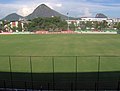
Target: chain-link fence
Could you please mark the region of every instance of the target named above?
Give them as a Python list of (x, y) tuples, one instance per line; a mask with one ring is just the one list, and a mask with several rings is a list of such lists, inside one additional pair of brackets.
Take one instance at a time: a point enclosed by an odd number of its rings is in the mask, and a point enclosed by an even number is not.
[(119, 90), (120, 86), (120, 56), (0, 56), (0, 88), (5, 90), (9, 88), (14, 89), (26, 89), (24, 90), (30, 89), (49, 90), (75, 90)]

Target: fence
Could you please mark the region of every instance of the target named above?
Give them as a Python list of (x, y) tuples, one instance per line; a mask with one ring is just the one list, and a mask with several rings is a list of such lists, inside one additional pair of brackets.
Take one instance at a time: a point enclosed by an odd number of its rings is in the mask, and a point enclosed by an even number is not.
[(8, 88), (15, 89), (30, 89), (49, 90), (72, 90), (70, 91), (77, 90), (119, 90), (120, 88), (120, 56), (0, 56), (0, 88), (4, 89), (4, 91), (8, 89)]

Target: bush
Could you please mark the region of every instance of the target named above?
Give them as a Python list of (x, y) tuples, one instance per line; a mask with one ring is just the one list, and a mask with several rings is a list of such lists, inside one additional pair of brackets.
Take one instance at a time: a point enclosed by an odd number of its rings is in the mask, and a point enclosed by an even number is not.
[(120, 30), (119, 31), (118, 29), (117, 34), (120, 34)]

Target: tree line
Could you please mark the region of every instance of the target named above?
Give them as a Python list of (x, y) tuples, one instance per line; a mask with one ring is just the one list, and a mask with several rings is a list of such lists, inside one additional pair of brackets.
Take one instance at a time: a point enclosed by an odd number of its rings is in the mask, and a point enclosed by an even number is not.
[[(36, 18), (28, 22), (24, 22), (23, 27), (21, 23), (22, 22), (23, 24), (23, 21), (18, 21), (18, 24), (16, 28), (16, 26), (12, 27), (11, 28), (10, 21), (2, 21), (0, 24), (0, 30), (4, 31), (8, 31), (8, 33), (11, 29), (14, 33), (16, 30), (21, 31), (32, 31), (30, 32), (34, 31), (38, 31), (43, 30), (51, 32), (56, 32), (66, 30), (68, 29), (68, 24), (66, 20), (63, 20), (59, 17), (40, 17)], [(103, 20), (104, 21), (99, 22), (101, 21), (79, 21), (79, 23), (75, 22), (71, 22), (69, 25), (69, 29), (74, 31), (77, 30), (81, 30), (83, 31), (90, 30), (90, 31), (94, 29), (94, 30), (98, 30), (103, 31), (117, 29), (115, 30), (120, 30), (120, 22), (116, 22), (115, 24), (114, 22), (108, 23), (107, 21)]]

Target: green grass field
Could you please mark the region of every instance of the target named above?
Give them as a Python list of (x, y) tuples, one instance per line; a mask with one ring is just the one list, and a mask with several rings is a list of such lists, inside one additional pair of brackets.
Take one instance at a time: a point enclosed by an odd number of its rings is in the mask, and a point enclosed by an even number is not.
[[(120, 35), (84, 35), (76, 34), (68, 35), (64, 34), (61, 34), (57, 35), (0, 35), (0, 55), (8, 55), (15, 56), (13, 55), (22, 56), (89, 56), (87, 55), (96, 56), (120, 56)], [(55, 61), (54, 66), (55, 72), (75, 72), (76, 70), (76, 65), (75, 67), (76, 62), (76, 58), (74, 57), (55, 57), (54, 59)], [(52, 65), (52, 58), (50, 57), (32, 57), (32, 71), (35, 73), (43, 73), (52, 72), (53, 70)], [(78, 57), (77, 60), (78, 60), (77, 65), (77, 71), (80, 72), (97, 72), (98, 68), (98, 57)], [(11, 57), (12, 72), (30, 72), (30, 66), (29, 57)], [(120, 71), (120, 57), (101, 57), (100, 71)], [(8, 57), (0, 57), (0, 71), (3, 72), (9, 72), (10, 69), (9, 64)]]

